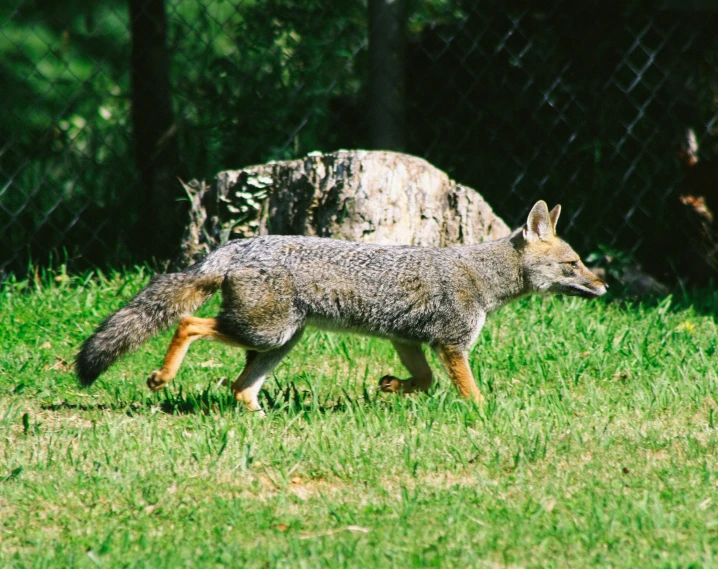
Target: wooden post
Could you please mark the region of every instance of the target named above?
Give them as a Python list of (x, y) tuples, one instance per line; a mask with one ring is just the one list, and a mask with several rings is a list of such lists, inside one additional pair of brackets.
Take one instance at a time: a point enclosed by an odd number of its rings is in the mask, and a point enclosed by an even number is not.
[(369, 0), (369, 25), (370, 29), (369, 48), (369, 116), (370, 143), (373, 149), (401, 151), (405, 150), (405, 59), (406, 37), (406, 0)]
[(166, 46), (167, 25), (164, 0), (129, 0), (131, 21), (132, 50), (131, 55), (132, 115), (135, 161), (140, 174), (142, 189), (142, 206), (139, 231), (136, 231), (135, 248), (142, 256), (155, 256), (162, 259), (169, 258), (176, 250), (180, 243), (188, 205), (179, 201), (185, 196), (177, 177), (181, 174), (176, 126), (172, 110), (169, 74), (169, 56)]

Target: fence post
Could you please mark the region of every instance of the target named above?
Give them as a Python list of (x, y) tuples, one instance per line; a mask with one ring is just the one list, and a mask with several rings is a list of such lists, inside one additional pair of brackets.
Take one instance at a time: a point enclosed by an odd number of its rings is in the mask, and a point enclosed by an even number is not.
[(406, 40), (406, 21), (407, 17), (405, 0), (369, 0), (369, 114), (370, 142), (372, 148), (379, 149), (401, 151), (405, 150), (405, 62)]
[(131, 65), (133, 134), (136, 165), (140, 173), (142, 190), (140, 225), (135, 244), (139, 253), (165, 259), (176, 253), (180, 241), (185, 218), (183, 212), (187, 204), (180, 202), (183, 196), (182, 189), (177, 179), (180, 161), (176, 126), (171, 105), (171, 96), (169, 74), (169, 56), (166, 45), (167, 24), (164, 0), (130, 0), (131, 31), (132, 41)]

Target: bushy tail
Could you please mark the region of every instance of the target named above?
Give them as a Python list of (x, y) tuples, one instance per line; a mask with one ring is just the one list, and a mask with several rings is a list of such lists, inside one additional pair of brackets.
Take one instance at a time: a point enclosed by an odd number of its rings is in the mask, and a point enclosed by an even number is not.
[(193, 313), (218, 289), (222, 281), (222, 276), (197, 274), (197, 272), (185, 272), (158, 275), (124, 307), (107, 318), (84, 343), (75, 360), (75, 372), (82, 386), (89, 386), (121, 356), (138, 348), (143, 343), (184, 316)]

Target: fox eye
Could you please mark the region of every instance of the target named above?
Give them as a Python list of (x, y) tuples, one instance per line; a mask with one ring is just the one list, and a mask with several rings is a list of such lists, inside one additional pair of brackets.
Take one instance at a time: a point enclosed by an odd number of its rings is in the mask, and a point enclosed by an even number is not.
[(577, 261), (572, 261), (569, 263), (572, 269), (578, 269), (579, 267), (579, 262)]

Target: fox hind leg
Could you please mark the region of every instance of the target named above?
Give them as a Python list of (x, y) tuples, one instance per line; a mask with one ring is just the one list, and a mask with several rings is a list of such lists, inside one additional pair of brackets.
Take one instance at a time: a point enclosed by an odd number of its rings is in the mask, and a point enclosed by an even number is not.
[(153, 391), (158, 391), (174, 378), (191, 344), (198, 339), (209, 338), (240, 347), (234, 338), (219, 331), (217, 318), (186, 317), (181, 320), (171, 341), (160, 370), (153, 371), (147, 379), (147, 385)]
[(287, 342), (280, 346), (264, 351), (259, 351), (251, 349), (247, 350), (247, 360), (244, 368), (231, 388), (236, 400), (244, 403), (250, 411), (262, 411), (258, 398), (259, 392), (266, 378), (276, 366), (289, 352), (299, 340), (303, 333), (303, 329), (298, 329)]
[(379, 386), (380, 390), (384, 392), (393, 392), (406, 394), (416, 392), (426, 392), (431, 387), (433, 375), (422, 349), (421, 345), (404, 343), (393, 341), (392, 343), (396, 350), (402, 363), (407, 369), (411, 373), (411, 377), (403, 380), (390, 375), (386, 375), (380, 379)]

